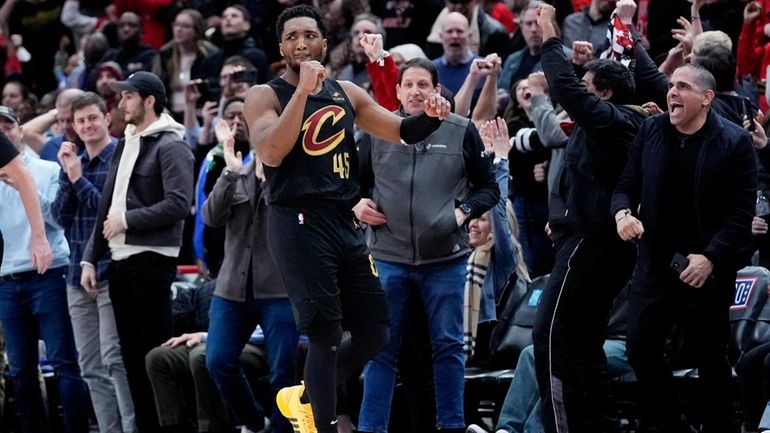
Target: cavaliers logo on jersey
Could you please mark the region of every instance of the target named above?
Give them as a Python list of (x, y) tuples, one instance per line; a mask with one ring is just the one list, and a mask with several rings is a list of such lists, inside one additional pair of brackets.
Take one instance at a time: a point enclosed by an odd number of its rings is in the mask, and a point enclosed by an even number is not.
[[(327, 153), (339, 145), (345, 138), (345, 128), (338, 129), (327, 128), (327, 126), (335, 126), (345, 115), (345, 111), (342, 107), (335, 105), (328, 105), (316, 111), (306, 119), (302, 127), (303, 134), (302, 143), (304, 149), (307, 154), (314, 156), (319, 156)], [(329, 129), (338, 130), (332, 136), (325, 137), (322, 132)]]

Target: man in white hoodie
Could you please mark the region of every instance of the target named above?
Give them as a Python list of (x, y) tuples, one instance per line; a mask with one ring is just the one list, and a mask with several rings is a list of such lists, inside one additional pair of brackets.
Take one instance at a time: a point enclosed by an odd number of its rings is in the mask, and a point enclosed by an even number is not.
[(156, 75), (141, 71), (133, 74), (125, 81), (116, 81), (110, 85), (122, 94), (118, 107), (123, 111), (127, 124), (125, 135), (116, 148), (101, 198), (95, 228), (83, 255), (81, 283), (86, 290), (96, 290), (97, 283), (94, 265), (109, 249), (112, 259), (108, 269), (109, 291), (113, 306), (124, 361), (135, 409), (136, 424), (139, 432), (159, 431), (152, 389), (146, 373), (144, 358), (148, 351), (173, 337), (170, 286), (176, 274), (176, 265), (182, 239), (183, 222), (191, 207), (193, 196), (193, 171), (194, 159), (188, 145), (183, 141), (184, 127), (162, 111), (166, 103), (165, 87)]

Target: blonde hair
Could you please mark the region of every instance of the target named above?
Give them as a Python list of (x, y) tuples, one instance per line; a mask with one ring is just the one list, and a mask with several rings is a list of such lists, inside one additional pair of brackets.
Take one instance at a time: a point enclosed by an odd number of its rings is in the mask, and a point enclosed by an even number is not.
[(523, 248), (519, 240), (520, 231), (513, 207), (513, 202), (509, 199), (507, 199), (506, 208), (507, 219), (512, 233), (512, 238), (517, 266), (515, 272), (527, 282), (531, 282), (531, 278), (528, 272), (526, 265), (524, 261), (522, 252)]

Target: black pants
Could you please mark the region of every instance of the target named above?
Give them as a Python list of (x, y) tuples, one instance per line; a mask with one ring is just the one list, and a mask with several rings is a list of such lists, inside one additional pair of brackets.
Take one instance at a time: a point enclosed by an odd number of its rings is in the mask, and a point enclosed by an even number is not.
[(112, 261), (108, 270), (109, 280), (109, 291), (121, 346), (121, 350), (134, 405), (137, 429), (139, 433), (153, 433), (159, 431), (158, 421), (152, 389), (145, 367), (145, 356), (155, 347), (166, 341), (173, 336), (170, 287), (175, 277), (177, 259), (150, 252), (146, 252), (118, 261)]
[(610, 403), (609, 379), (606, 370), (606, 360), (603, 349), (609, 312), (613, 301), (627, 283), (633, 270), (635, 251), (633, 244), (612, 240), (585, 238), (573, 234), (561, 237), (556, 243), (556, 261), (541, 299), (533, 331), (536, 371), (543, 404), (543, 425), (547, 433), (599, 433), (609, 430), (611, 423), (607, 413)]
[[(298, 328), (306, 331), (309, 341), (308, 352), (304, 372), (306, 391), (312, 405), (317, 431), (321, 433), (336, 431), (336, 400), (337, 386), (359, 371), (364, 364), (387, 345), (389, 337), (388, 321), (390, 316), (387, 295), (380, 284), (374, 261), (367, 248), (362, 231), (355, 221), (352, 212), (326, 209), (301, 209), (272, 205), (268, 211), (268, 247), (280, 271), (294, 310)], [(342, 327), (351, 332), (351, 338), (342, 341)]]
[(629, 295), (627, 350), (629, 361), (637, 376), (643, 426), (656, 429), (652, 431), (679, 433), (689, 431), (682, 420), (682, 413), (670, 367), (664, 354), (666, 340), (675, 324), (682, 324), (689, 341), (685, 341), (695, 355), (700, 381), (699, 395), (703, 433), (727, 433), (735, 431), (731, 412), (730, 388), (731, 372), (726, 353), (729, 335), (729, 310), (734, 294), (735, 272), (709, 279), (703, 287), (696, 289), (684, 284), (672, 270), (662, 264), (648, 269), (638, 268)]

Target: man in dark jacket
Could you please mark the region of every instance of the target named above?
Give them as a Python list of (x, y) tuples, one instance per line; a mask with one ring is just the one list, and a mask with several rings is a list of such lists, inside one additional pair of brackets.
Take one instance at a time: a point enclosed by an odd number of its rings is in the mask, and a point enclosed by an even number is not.
[(157, 53), (151, 46), (141, 43), (141, 39), (143, 31), (141, 18), (136, 14), (132, 12), (124, 12), (119, 19), (117, 24), (118, 28), (118, 36), (120, 44), (119, 48), (114, 48), (106, 52), (101, 61), (115, 61), (120, 65), (124, 76), (127, 76), (134, 72), (142, 70), (146, 72), (150, 70)]
[(751, 224), (757, 187), (757, 169), (750, 137), (744, 130), (715, 114), (711, 107), (716, 88), (714, 77), (703, 67), (690, 64), (677, 69), (672, 76), (667, 105), (670, 112), (647, 119), (630, 151), (628, 163), (613, 195), (611, 211), (615, 217), (618, 233), (623, 240), (639, 239), (639, 256), (629, 304), (628, 355), (639, 382), (643, 422), (647, 428), (656, 428), (663, 432), (687, 432), (689, 428), (683, 420), (670, 372), (663, 354), (665, 338), (674, 323), (682, 318), (691, 326), (699, 359), (699, 372), (703, 385), (703, 432), (738, 432), (732, 421), (730, 402), (730, 369), (726, 355), (730, 327), (728, 316), (737, 269), (748, 262), (751, 246)]
[(257, 69), (258, 83), (265, 83), (273, 76), (265, 53), (248, 33), (251, 27), (251, 18), (247, 10), (242, 5), (234, 5), (226, 8), (222, 15), (221, 32), (224, 40), (220, 46), (221, 50), (211, 55), (204, 60), (199, 71), (200, 75), (193, 77), (204, 79), (218, 77), (226, 59), (238, 55), (247, 58)]
[(563, 53), (561, 40), (556, 35), (553, 23), (554, 8), (543, 3), (538, 9), (538, 23), (542, 28), (544, 41), (541, 60), (553, 101), (559, 103), (576, 123), (566, 147), (563, 166), (552, 187), (549, 214), (549, 222), (555, 247), (555, 264), (541, 300), (533, 331), (538, 384), (543, 398), (543, 421), (546, 432), (601, 432), (607, 429), (601, 412), (607, 408), (606, 360), (602, 350), (608, 313), (613, 301), (630, 277), (634, 262), (634, 247), (618, 241), (610, 215), (601, 215), (600, 211), (609, 209), (611, 194), (626, 162), (628, 149), (636, 134), (644, 116), (639, 109), (627, 105), (634, 97), (634, 84), (631, 72), (618, 62), (607, 60), (595, 60), (585, 65), (586, 72), (581, 82)]
[[(464, 362), (462, 316), (467, 259), (470, 249), (465, 225), (470, 219), (479, 217), (498, 202), (500, 195), (490, 160), (483, 155), (483, 144), (477, 130), (468, 118), (452, 114), (427, 139), (412, 146), (397, 146), (377, 138), (365, 138), (361, 145), (361, 185), (363, 198), (354, 208), (356, 217), (373, 228), (370, 250), (391, 305), (390, 344), (365, 367), (364, 394), (358, 428), (363, 432), (387, 432), (395, 375), (395, 365), (404, 329), (407, 299), (419, 295), (425, 307), (431, 339), (436, 394), (437, 426), (444, 432), (465, 432), (463, 410)], [(402, 66), (397, 92), (402, 106), (398, 115), (419, 115), (424, 110), (423, 102), (431, 91), (439, 91), (435, 64), (425, 59), (413, 59)]]
[(133, 74), (125, 81), (113, 82), (112, 87), (122, 95), (119, 105), (129, 126), (114, 153), (100, 201), (94, 230), (83, 254), (81, 284), (87, 291), (96, 290), (97, 282), (94, 266), (104, 254), (111, 253), (112, 261), (108, 267), (109, 292), (113, 307), (124, 362), (135, 408), (136, 423), (139, 431), (157, 431), (158, 425), (152, 391), (145, 369), (145, 356), (151, 349), (172, 338), (172, 324), (170, 286), (176, 274), (176, 265), (182, 239), (183, 222), (191, 208), (193, 193), (193, 156), (183, 139), (185, 128), (162, 111), (166, 101), (166, 90), (159, 78), (151, 73), (141, 71)]

